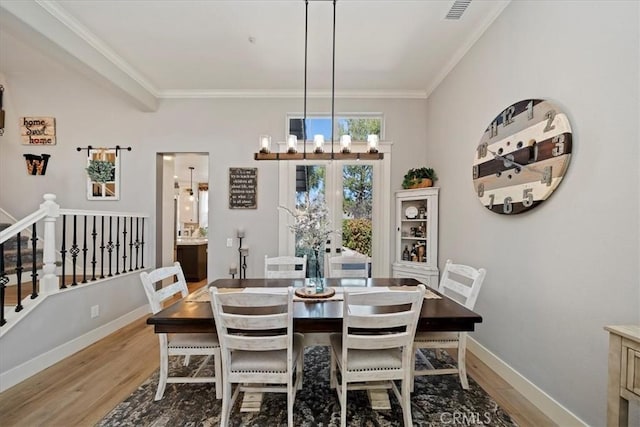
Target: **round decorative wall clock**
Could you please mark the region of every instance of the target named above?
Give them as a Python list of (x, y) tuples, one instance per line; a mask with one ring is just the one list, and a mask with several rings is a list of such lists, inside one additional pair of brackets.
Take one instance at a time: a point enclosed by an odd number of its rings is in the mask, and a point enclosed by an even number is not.
[(473, 181), (477, 196), (483, 205), (491, 211), (500, 214), (518, 214), (534, 208), (548, 198), (561, 182), (569, 163), (572, 150), (572, 134), (568, 118), (560, 109), (549, 101), (538, 99), (528, 99), (512, 104), (495, 117), (486, 129), (477, 147), (473, 164)]

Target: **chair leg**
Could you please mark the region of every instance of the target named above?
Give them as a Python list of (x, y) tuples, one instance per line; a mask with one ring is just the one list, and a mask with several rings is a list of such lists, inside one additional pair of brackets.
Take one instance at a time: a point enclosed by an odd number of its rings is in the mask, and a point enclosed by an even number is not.
[(336, 382), (337, 384), (336, 375), (336, 359), (332, 349), (330, 349), (331, 356), (330, 369), (330, 388), (332, 389), (336, 388)]
[[(412, 411), (410, 398), (410, 394), (412, 390), (413, 382), (413, 369), (408, 370), (410, 371), (405, 371), (404, 377), (402, 381), (402, 388), (401, 392), (402, 400), (401, 405), (403, 410), (403, 414), (404, 422), (405, 427), (409, 427), (413, 426), (412, 421)], [(412, 360), (415, 356), (415, 352), (412, 358)]]
[(469, 387), (466, 370), (466, 333), (459, 333), (458, 352), (458, 370), (461, 384), (463, 389), (468, 390)]
[(295, 397), (294, 389), (296, 385), (292, 383), (293, 379), (289, 378), (287, 385), (287, 423), (288, 427), (293, 427), (293, 409)]
[(304, 365), (303, 356), (299, 357), (297, 361), (296, 372), (296, 386), (297, 390), (301, 390), (302, 389), (303, 379), (303, 373)]
[(167, 338), (165, 334), (159, 334), (160, 348), (160, 366), (159, 379), (157, 391), (155, 396), (155, 400), (157, 401), (162, 399), (166, 386), (167, 382), (168, 372), (168, 357)]
[(214, 353), (213, 357), (214, 361), (215, 383), (215, 395), (218, 400), (222, 398), (222, 380), (221, 357), (221, 351), (218, 347)]
[(228, 381), (224, 381), (223, 385), (222, 396), (222, 404), (220, 422), (220, 426), (224, 427), (228, 426), (230, 415), (231, 406), (230, 403), (232, 398), (231, 391), (231, 383)]
[(412, 393), (414, 392), (415, 382), (416, 360), (416, 353), (420, 350), (412, 346), (412, 355), (410, 365), (411, 372), (410, 385), (410, 392)]
[(342, 380), (340, 397), (341, 415), (341, 427), (346, 427), (347, 409), (347, 383), (344, 377), (344, 373), (341, 374), (343, 375)]

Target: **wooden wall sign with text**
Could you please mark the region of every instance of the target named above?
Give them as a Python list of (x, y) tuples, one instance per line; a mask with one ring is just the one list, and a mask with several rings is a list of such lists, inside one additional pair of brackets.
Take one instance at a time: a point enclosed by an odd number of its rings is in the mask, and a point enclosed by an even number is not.
[(51, 117), (21, 117), (19, 122), (20, 126), (22, 145), (56, 145), (55, 126), (55, 118)]
[(257, 168), (229, 168), (229, 209), (257, 209)]

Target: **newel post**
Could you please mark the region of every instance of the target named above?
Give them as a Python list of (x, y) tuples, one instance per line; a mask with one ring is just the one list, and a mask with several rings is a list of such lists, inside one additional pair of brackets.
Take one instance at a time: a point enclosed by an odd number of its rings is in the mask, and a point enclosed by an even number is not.
[(53, 194), (44, 194), (44, 202), (39, 206), (47, 215), (44, 219), (44, 234), (43, 238), (44, 242), (43, 255), (43, 276), (40, 282), (40, 294), (46, 294), (53, 293), (59, 291), (59, 279), (56, 275), (56, 262), (55, 227), (57, 219), (60, 215), (59, 210), (59, 206), (55, 201), (57, 197)]

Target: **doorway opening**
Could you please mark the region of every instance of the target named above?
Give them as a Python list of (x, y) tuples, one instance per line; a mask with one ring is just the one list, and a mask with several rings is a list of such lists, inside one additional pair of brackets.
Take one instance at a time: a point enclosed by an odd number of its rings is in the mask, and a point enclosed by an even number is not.
[(209, 153), (186, 153), (166, 152), (157, 154), (157, 185), (156, 222), (157, 250), (156, 257), (159, 265), (170, 265), (177, 261), (181, 263), (187, 281), (195, 282), (207, 279), (207, 274), (209, 211), (208, 193), (209, 185)]

